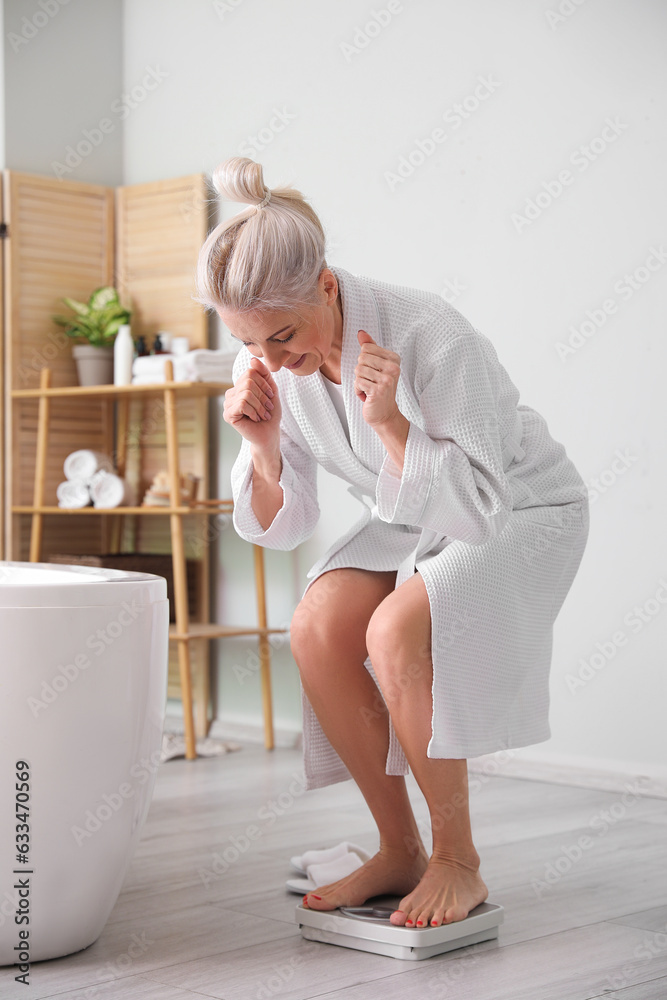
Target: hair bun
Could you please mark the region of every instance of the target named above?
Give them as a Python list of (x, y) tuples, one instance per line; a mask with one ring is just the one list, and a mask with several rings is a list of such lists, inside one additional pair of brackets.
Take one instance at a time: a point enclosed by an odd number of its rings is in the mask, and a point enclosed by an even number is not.
[(233, 157), (223, 162), (216, 167), (211, 176), (212, 184), (222, 199), (249, 204), (257, 204), (265, 200), (267, 192), (271, 192), (264, 183), (262, 166), (249, 158), (241, 157)]

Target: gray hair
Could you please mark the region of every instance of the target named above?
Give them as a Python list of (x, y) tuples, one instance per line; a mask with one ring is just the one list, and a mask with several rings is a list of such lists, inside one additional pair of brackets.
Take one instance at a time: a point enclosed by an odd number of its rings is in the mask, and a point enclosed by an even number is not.
[(259, 310), (290, 310), (317, 302), (317, 282), (322, 269), (326, 267), (324, 230), (316, 214), (300, 192), (291, 187), (266, 189), (261, 165), (247, 158), (235, 157), (222, 162), (211, 175), (212, 185), (223, 199), (246, 203), (252, 206), (228, 220), (220, 223), (209, 233), (199, 253), (195, 276), (196, 288), (195, 300), (208, 308), (244, 312)]

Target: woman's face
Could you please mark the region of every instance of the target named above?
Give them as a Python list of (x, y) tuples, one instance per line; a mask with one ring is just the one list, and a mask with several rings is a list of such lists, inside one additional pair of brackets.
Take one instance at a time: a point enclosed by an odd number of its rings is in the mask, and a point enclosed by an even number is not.
[(217, 312), (234, 337), (242, 342), (252, 355), (262, 360), (272, 373), (284, 367), (298, 375), (311, 375), (322, 366), (330, 356), (333, 348), (339, 347), (342, 342), (342, 313), (339, 303), (337, 282), (332, 272), (326, 269), (320, 274), (319, 283), (320, 302), (314, 306), (302, 307), (295, 311), (270, 310), (251, 313), (238, 313), (220, 309)]

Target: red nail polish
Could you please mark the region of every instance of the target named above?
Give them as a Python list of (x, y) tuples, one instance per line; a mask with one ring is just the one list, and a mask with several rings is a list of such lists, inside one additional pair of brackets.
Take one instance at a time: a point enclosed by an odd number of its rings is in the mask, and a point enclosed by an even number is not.
[(412, 926), (413, 924), (414, 923), (410, 920), (409, 920), (407, 921), (406, 922), (406, 926)]
[(433, 920), (432, 922), (432, 926), (438, 926), (438, 922), (437, 920)]
[(321, 900), (322, 897), (318, 896), (313, 893), (313, 898), (318, 899), (316, 900)]
[(422, 926), (423, 924), (424, 923), (420, 920), (417, 921), (417, 926)]

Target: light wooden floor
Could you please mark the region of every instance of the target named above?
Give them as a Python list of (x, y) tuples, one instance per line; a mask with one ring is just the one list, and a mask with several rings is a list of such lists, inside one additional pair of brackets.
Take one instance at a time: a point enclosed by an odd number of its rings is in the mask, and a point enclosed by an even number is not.
[[(29, 988), (15, 986), (12, 969), (0, 969), (0, 996), (70, 1000), (182, 1000), (205, 997), (239, 1000), (274, 997), (284, 1000), (319, 997), (329, 1000), (403, 1000), (452, 997), (461, 1000), (660, 1000), (667, 998), (667, 801), (636, 797), (526, 780), (472, 775), (471, 809), (475, 836), (491, 900), (506, 907), (499, 939), (421, 962), (401, 961), (302, 940), (293, 920), (297, 898), (285, 891), (289, 856), (349, 839), (372, 851), (376, 845), (372, 821), (352, 781), (303, 794), (300, 751), (248, 747), (222, 758), (162, 764), (141, 842), (110, 920), (96, 944), (74, 956), (32, 965)], [(426, 818), (422, 799), (410, 778), (411, 793), (419, 819)], [(216, 875), (214, 861), (225, 852), (230, 864)]]

